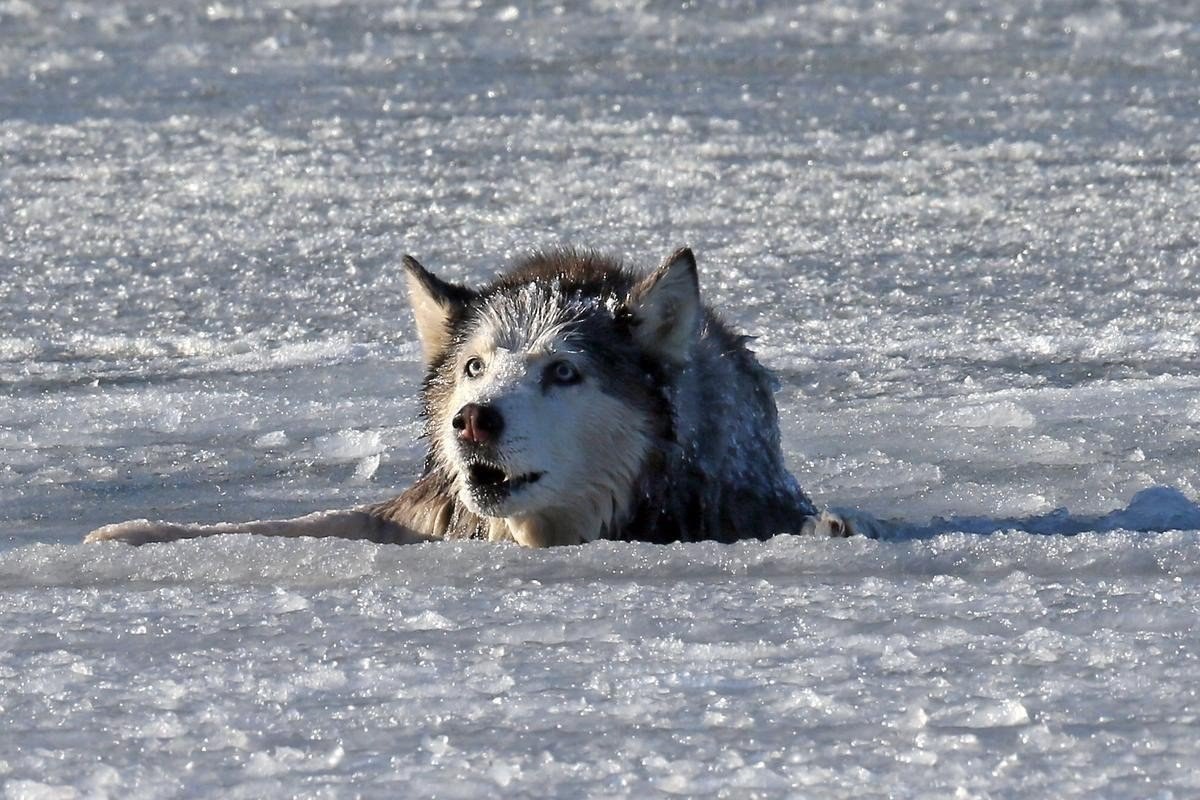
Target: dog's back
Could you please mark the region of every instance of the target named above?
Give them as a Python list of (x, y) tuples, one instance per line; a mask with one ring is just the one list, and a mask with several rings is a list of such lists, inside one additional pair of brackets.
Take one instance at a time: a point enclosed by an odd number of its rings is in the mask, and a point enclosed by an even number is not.
[(706, 307), (700, 337), (688, 366), (679, 377), (674, 397), (678, 445), (666, 469), (652, 477), (663, 509), (669, 509), (670, 519), (664, 518), (642, 530), (631, 528), (629, 537), (654, 541), (761, 538), (784, 532), (798, 533), (816, 509), (784, 464), (772, 377), (746, 346), (747, 338), (733, 333)]

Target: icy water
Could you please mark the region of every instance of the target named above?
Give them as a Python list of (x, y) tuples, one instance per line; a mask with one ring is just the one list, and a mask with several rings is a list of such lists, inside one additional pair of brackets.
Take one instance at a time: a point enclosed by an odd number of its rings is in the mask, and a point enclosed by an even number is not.
[[(1186, 797), (1200, 796), (1200, 288), (1200, 7), (1194, 3), (986, 2), (480, 4), (475, 2), (0, 2), (0, 751), (5, 798), (269, 796)], [(421, 372), (398, 262), (405, 251), (453, 279), (480, 280), (533, 247), (585, 244), (649, 267), (683, 242), (697, 250), (704, 292), (781, 377), (780, 415), (791, 466), (818, 502), (899, 520), (894, 539), (664, 547), (603, 544), (548, 553), (484, 544), (401, 547), (234, 537), (136, 549), (76, 544), (90, 527), (137, 516), (206, 521), (287, 515), (385, 498), (419, 471), (415, 393)]]

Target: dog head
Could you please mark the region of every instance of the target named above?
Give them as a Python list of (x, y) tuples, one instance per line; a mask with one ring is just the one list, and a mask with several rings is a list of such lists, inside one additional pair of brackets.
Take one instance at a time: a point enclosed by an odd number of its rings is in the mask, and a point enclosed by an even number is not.
[(564, 251), (535, 256), (480, 290), (441, 281), (409, 256), (405, 260), (410, 296), (428, 369), (424, 397), (431, 462), (450, 477), (461, 504), (489, 520), (494, 538), (512, 538), (525, 545), (571, 544), (596, 539), (623, 522), (632, 505), (638, 478), (671, 434), (670, 382), (685, 365), (698, 335), (702, 313), (694, 256), (686, 247), (669, 256), (651, 275), (640, 277), (593, 255)]

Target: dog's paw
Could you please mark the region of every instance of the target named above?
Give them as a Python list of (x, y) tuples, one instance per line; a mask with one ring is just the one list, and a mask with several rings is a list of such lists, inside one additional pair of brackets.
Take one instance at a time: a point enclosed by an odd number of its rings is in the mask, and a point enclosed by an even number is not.
[(879, 539), (884, 537), (890, 525), (863, 512), (851, 511), (835, 512), (823, 509), (819, 514), (805, 519), (802, 534), (831, 538), (844, 538), (856, 536)]
[(850, 522), (842, 516), (823, 509), (819, 514), (807, 518), (804, 522), (802, 534), (827, 538), (845, 538), (855, 534)]
[(90, 543), (114, 541), (134, 545), (171, 541), (183, 538), (189, 538), (189, 533), (184, 526), (169, 523), (152, 521), (147, 519), (140, 519), (106, 525), (92, 531), (85, 536), (84, 543)]

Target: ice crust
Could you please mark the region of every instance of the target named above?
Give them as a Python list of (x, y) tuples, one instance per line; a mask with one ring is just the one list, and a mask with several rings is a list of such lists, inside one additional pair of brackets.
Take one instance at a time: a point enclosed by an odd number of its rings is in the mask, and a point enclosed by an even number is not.
[[(1200, 533), (1200, 30), (1190, 3), (836, 2), (505, 4), (342, 1), (97, 2), (0, 0), (0, 708), (0, 783), (5, 797), (521, 796), (1190, 797), (1200, 793), (1195, 687)], [(383, 498), (420, 471), (416, 392), (422, 375), (398, 262), (405, 251), (448, 278), (479, 281), (534, 246), (587, 244), (648, 267), (685, 242), (697, 251), (704, 293), (780, 377), (780, 423), (791, 468), (817, 502), (889, 519), (886, 540), (649, 547), (605, 544), (549, 553), (470, 544), (392, 548), (345, 542), (230, 539), (141, 548), (77, 546), (83, 532), (100, 524), (145, 516), (204, 521), (285, 516)]]
[(764, 544), (657, 546), (610, 544), (546, 551), (475, 543), (398, 547), (323, 540), (281, 541), (242, 536), (139, 548), (33, 544), (0, 554), (0, 586), (6, 605), (0, 672), (5, 683), (0, 740), (11, 794), (36, 777), (87, 792), (101, 779), (115, 796), (344, 796), (618, 795), (685, 794), (866, 796), (1138, 796), (1149, 786), (1183, 798), (1195, 791), (1196, 722), (1193, 675), (1200, 643), (1194, 620), (1200, 597), (1200, 532), (1149, 533), (1110, 532), (1064, 537), (1023, 533), (953, 534), (906, 542), (826, 541), (781, 537)]

